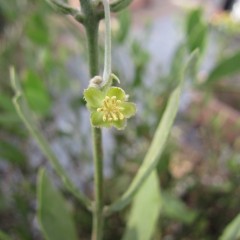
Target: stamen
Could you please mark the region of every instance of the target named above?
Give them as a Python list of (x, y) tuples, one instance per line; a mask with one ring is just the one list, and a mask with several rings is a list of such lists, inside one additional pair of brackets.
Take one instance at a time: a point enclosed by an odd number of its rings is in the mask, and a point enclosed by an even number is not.
[(111, 113), (112, 118), (113, 116), (114, 121), (117, 121), (118, 119), (117, 115), (115, 113)]
[(119, 106), (122, 102), (121, 100), (117, 100), (117, 98), (116, 96), (112, 96), (111, 98), (108, 96), (107, 95), (103, 101), (103, 106), (99, 108), (97, 108), (97, 112), (103, 112), (103, 121), (113, 121), (122, 120), (124, 119), (124, 115), (121, 112), (124, 108), (120, 106)]
[(119, 111), (119, 116), (120, 120), (123, 120), (124, 119), (124, 115), (120, 112)]

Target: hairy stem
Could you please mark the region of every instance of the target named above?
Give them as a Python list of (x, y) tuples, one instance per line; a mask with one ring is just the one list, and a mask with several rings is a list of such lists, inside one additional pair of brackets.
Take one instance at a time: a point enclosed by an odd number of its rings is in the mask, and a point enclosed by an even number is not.
[[(102, 136), (101, 129), (99, 128), (92, 127), (93, 149), (94, 167), (95, 165), (94, 179), (95, 203), (93, 207), (93, 221), (92, 240), (102, 240), (103, 230), (103, 161), (102, 140)], [(90, 76), (93, 77), (98, 75), (98, 70), (99, 66), (98, 59), (98, 29), (99, 21), (97, 15), (95, 14), (94, 7), (90, 1), (81, 0), (81, 6), (85, 14), (85, 21), (84, 25), (86, 30), (88, 44), (89, 66)]]
[(104, 6), (105, 18), (105, 51), (104, 66), (103, 79), (106, 84), (108, 80), (109, 80), (111, 72), (111, 26), (110, 11), (109, 0), (102, 0)]
[(101, 130), (100, 128), (94, 128), (93, 126), (92, 131), (93, 140), (94, 152), (94, 160), (95, 170), (94, 174), (95, 192), (95, 205), (93, 209), (93, 215), (94, 213), (93, 219), (93, 223), (92, 240), (100, 240), (102, 239), (103, 231), (103, 156), (101, 142), (102, 137)]

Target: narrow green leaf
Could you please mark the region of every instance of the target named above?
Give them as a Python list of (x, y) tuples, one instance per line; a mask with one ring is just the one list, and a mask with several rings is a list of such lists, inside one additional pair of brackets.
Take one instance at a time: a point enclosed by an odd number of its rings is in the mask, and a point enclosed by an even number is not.
[(239, 240), (240, 238), (240, 214), (238, 214), (237, 217), (234, 218), (227, 226), (224, 230), (223, 233), (219, 239), (220, 240)]
[(119, 43), (123, 43), (126, 39), (128, 35), (131, 25), (131, 19), (130, 12), (126, 10), (124, 11), (122, 11), (118, 16), (120, 26), (118, 32), (116, 34), (116, 39)]
[(204, 23), (203, 16), (203, 12), (201, 8), (198, 8), (193, 10), (188, 14), (186, 24), (186, 30), (187, 40), (189, 52), (191, 52), (195, 50), (195, 49), (199, 49), (200, 53), (203, 53), (205, 47), (207, 35), (207, 25), (205, 21)]
[(170, 71), (168, 81), (166, 82), (168, 90), (170, 91), (174, 89), (178, 85), (181, 80), (179, 77), (180, 74), (181, 76), (181, 71), (182, 71), (181, 67), (178, 66), (180, 65), (179, 63), (184, 60), (186, 53), (186, 47), (184, 44), (180, 44), (176, 49), (174, 55), (173, 54), (173, 59), (171, 63)]
[(211, 84), (215, 82), (223, 79), (224, 77), (231, 76), (235, 74), (240, 72), (240, 52), (238, 52), (224, 59), (220, 62), (217, 65), (210, 73), (208, 77), (208, 78), (204, 84), (205, 85)]
[(197, 8), (192, 10), (191, 10), (188, 15), (187, 17), (186, 26), (186, 31), (189, 36), (195, 28), (197, 23), (198, 24), (201, 20), (202, 16), (202, 12), (203, 13), (201, 8)]
[(195, 50), (195, 49), (199, 49), (200, 53), (204, 53), (203, 52), (205, 48), (207, 32), (207, 28), (205, 24), (201, 23), (199, 23), (196, 27), (191, 33), (187, 41), (190, 53), (191, 52)]
[(154, 170), (148, 178), (144, 183), (134, 198), (131, 211), (127, 225), (127, 228), (123, 238), (123, 240), (150, 240), (153, 235), (160, 212), (161, 206), (160, 189), (159, 185), (156, 171)]
[(167, 217), (175, 220), (180, 221), (186, 224), (191, 224), (195, 219), (197, 215), (196, 211), (192, 210), (185, 205), (181, 200), (170, 194), (166, 192), (163, 192), (162, 194), (163, 208), (162, 206), (163, 211), (163, 215)]
[(91, 209), (91, 202), (76, 186), (71, 180), (68, 176), (65, 170), (60, 163), (58, 159), (50, 147), (48, 142), (42, 133), (39, 129), (31, 112), (29, 108), (24, 95), (22, 92), (21, 86), (19, 81), (15, 75), (15, 71), (12, 66), (10, 69), (10, 75), (11, 83), (12, 87), (15, 92), (15, 96), (13, 99), (13, 103), (18, 115), (25, 125), (26, 127), (37, 142), (40, 148), (45, 156), (49, 161), (67, 189), (81, 202), (89, 209)]
[(47, 176), (45, 170), (41, 169), (38, 176), (38, 201), (39, 205), (38, 210), (38, 218), (42, 231), (47, 239), (48, 240), (77, 240), (77, 234), (75, 226), (71, 215), (64, 199), (60, 193), (55, 189), (50, 180)]
[(155, 134), (151, 144), (142, 164), (132, 182), (124, 194), (115, 202), (111, 205), (105, 208), (105, 214), (108, 215), (112, 212), (119, 211), (129, 204), (136, 193), (144, 182), (156, 167), (159, 161), (161, 155), (164, 149), (167, 139), (172, 127), (175, 118), (178, 110), (179, 101), (183, 84), (183, 81), (185, 73), (190, 61), (195, 57), (196, 53), (197, 52), (193, 52), (190, 56), (186, 62), (184, 58), (178, 65), (179, 69), (178, 73), (179, 83), (177, 87), (172, 92), (169, 99), (165, 110), (161, 120), (155, 132)]
[(10, 237), (0, 230), (0, 240), (11, 240), (11, 238)]
[(153, 141), (137, 174), (129, 187), (122, 197), (115, 203), (110, 208), (113, 212), (121, 209), (129, 203), (136, 192), (140, 187), (145, 180), (157, 165), (159, 158), (164, 148), (166, 142), (174, 120), (177, 112), (178, 106), (181, 90), (181, 83), (172, 93), (165, 111), (161, 121), (155, 133)]
[(118, 12), (122, 10), (128, 6), (133, 0), (116, 0), (112, 2), (110, 6), (111, 7), (111, 11), (114, 12)]

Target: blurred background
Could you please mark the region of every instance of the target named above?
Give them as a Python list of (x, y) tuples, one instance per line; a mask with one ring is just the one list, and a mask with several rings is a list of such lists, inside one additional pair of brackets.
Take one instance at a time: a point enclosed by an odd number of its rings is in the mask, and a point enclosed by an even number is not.
[[(208, 0), (203, 1), (185, 0), (165, 1), (161, 0), (134, 0), (128, 10), (112, 15), (113, 71), (120, 78), (122, 86), (131, 94), (131, 100), (137, 103), (138, 114), (129, 121), (125, 131), (109, 130), (104, 129), (104, 162), (105, 186), (108, 190), (105, 194), (105, 202), (110, 203), (124, 191), (131, 181), (143, 159), (165, 107), (169, 95), (177, 82), (174, 68), (181, 59), (178, 48), (186, 38), (191, 50), (198, 47), (201, 57), (186, 77), (178, 115), (157, 169), (161, 186), (163, 208), (154, 238), (156, 240), (160, 239), (213, 240), (218, 239), (227, 225), (240, 213), (240, 97), (240, 1)], [(30, 107), (43, 132), (60, 161), (72, 180), (88, 195), (92, 197), (93, 169), (91, 151), (91, 133), (88, 113), (82, 94), (89, 82), (85, 34), (82, 26), (69, 17), (57, 14), (45, 1), (35, 0), (0, 0), (0, 229), (16, 240), (43, 240), (36, 218), (36, 175), (40, 166), (45, 166), (49, 171), (57, 186), (61, 189), (61, 184), (47, 161), (17, 115), (11, 101), (14, 94), (10, 86), (9, 67), (14, 65)], [(80, 239), (90, 239), (91, 225), (91, 215), (62, 189), (74, 211), (74, 218), (78, 225)], [(106, 240), (121, 239), (124, 229), (128, 210), (114, 215), (106, 222)], [(100, 24), (100, 64), (102, 70), (104, 47), (104, 29)], [(69, 4), (78, 8), (78, 1), (70, 0)], [(199, 32), (200, 26), (204, 26), (204, 32)], [(190, 37), (189, 25), (193, 26)]]

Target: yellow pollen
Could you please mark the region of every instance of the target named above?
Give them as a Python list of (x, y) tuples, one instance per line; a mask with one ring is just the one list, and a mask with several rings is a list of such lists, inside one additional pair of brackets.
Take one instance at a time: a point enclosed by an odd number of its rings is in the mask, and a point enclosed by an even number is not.
[(119, 105), (123, 102), (121, 100), (117, 100), (117, 97), (115, 96), (111, 96), (113, 97), (106, 96), (104, 100), (103, 99), (102, 107), (98, 108), (97, 107), (97, 112), (103, 112), (103, 121), (112, 121), (123, 120), (124, 118), (123, 112), (122, 114), (121, 111), (125, 109)]

